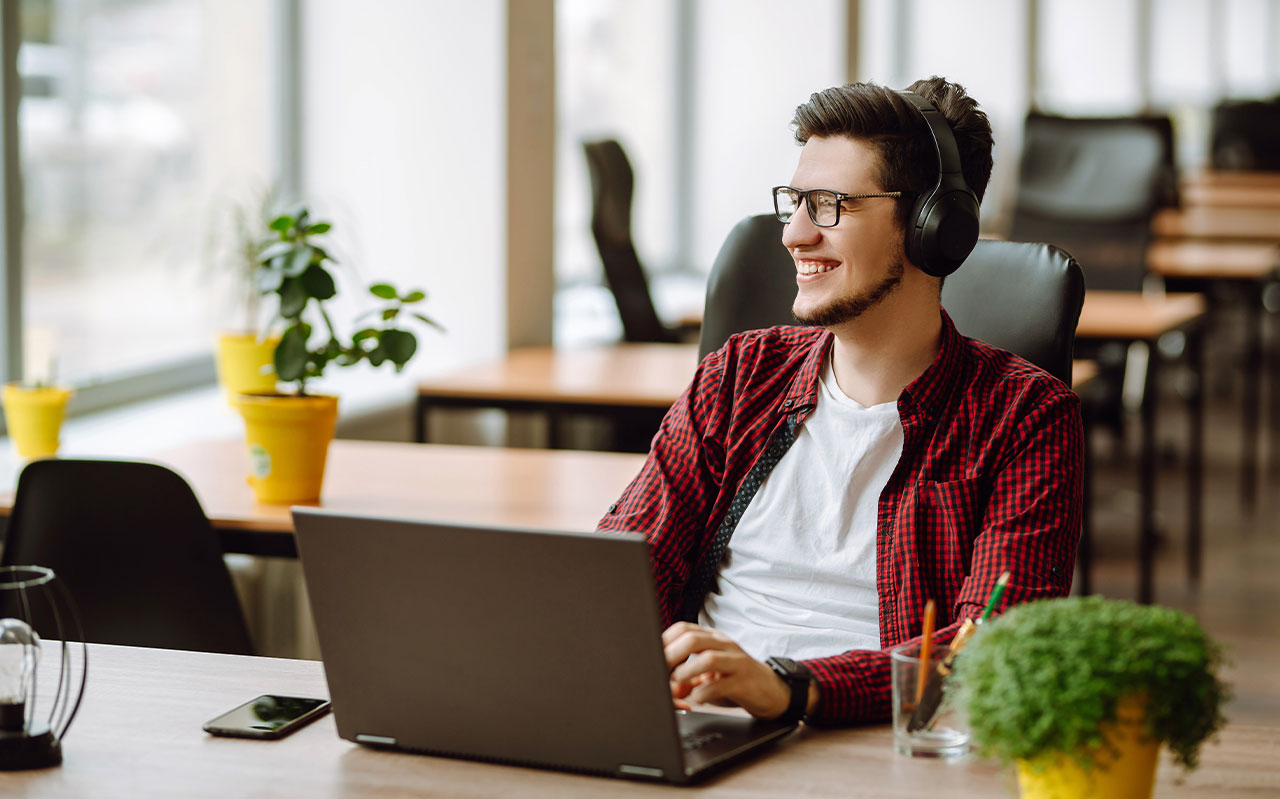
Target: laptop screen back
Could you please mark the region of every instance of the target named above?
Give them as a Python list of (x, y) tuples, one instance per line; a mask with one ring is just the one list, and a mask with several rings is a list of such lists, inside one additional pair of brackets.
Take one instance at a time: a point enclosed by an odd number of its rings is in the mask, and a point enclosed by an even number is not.
[(661, 630), (646, 544), (641, 536), (567, 534), (344, 516), (313, 509), (294, 509), (299, 549), (322, 652), (339, 734), (344, 738), (428, 752), (616, 774), (623, 765), (677, 774), (683, 769), (660, 640)]

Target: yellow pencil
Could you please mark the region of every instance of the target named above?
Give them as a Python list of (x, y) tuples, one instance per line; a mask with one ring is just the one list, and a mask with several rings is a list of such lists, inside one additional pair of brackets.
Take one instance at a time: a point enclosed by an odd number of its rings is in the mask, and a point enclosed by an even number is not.
[(921, 701), (931, 668), (931, 662), (932, 636), (934, 628), (936, 612), (935, 600), (929, 599), (925, 607), (922, 639), (920, 653), (920, 661), (915, 699), (917, 704)]

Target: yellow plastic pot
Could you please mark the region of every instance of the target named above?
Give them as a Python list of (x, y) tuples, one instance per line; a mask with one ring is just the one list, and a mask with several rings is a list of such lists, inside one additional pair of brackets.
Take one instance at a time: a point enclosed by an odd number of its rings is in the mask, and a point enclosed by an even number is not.
[(231, 402), (237, 394), (263, 394), (275, 392), (277, 381), (273, 365), (274, 351), (280, 340), (279, 336), (270, 336), (260, 341), (252, 334), (227, 334), (220, 335), (217, 345), (216, 365), (219, 381)]
[(7, 384), (4, 388), (2, 399), (9, 434), (20, 457), (29, 459), (55, 455), (59, 448), (59, 431), (64, 418), (66, 404), (73, 392), (63, 388), (29, 388), (16, 384)]
[(316, 502), (320, 498), (329, 443), (333, 437), (337, 414), (337, 397), (329, 396), (238, 395), (231, 401), (245, 420), (250, 470), (248, 480), (259, 502), (270, 504), (294, 504)]
[(1034, 762), (1018, 761), (1017, 768), (1022, 799), (1149, 799), (1152, 794), (1160, 741), (1147, 738), (1143, 730), (1143, 702), (1133, 698), (1127, 698), (1118, 703), (1116, 723), (1104, 725), (1101, 732), (1116, 750), (1115, 755), (1103, 747), (1092, 755), (1094, 768), (1085, 771), (1074, 758), (1057, 755)]

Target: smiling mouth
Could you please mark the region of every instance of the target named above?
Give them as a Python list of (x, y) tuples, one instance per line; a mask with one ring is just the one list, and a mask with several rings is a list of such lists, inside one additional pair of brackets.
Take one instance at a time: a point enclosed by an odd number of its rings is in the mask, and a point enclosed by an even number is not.
[(801, 261), (796, 261), (796, 267), (798, 274), (807, 275), (819, 274), (831, 271), (839, 267), (840, 263), (816, 261), (803, 260)]

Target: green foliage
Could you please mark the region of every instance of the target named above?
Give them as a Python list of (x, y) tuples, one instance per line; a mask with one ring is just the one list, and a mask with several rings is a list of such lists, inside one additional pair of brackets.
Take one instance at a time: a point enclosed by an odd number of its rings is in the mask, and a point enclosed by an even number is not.
[(1129, 696), (1146, 697), (1146, 735), (1167, 743), (1180, 766), (1195, 769), (1200, 745), (1225, 723), (1220, 709), (1231, 693), (1216, 675), (1224, 657), (1222, 647), (1208, 637), (1192, 616), (1169, 609), (1091, 596), (1039, 601), (1018, 606), (984, 625), (956, 660), (956, 670), (950, 688), (969, 713), (973, 742), (980, 753), (1006, 761), (1061, 753), (1075, 758), (1086, 769), (1092, 765), (1091, 753), (1110, 747), (1098, 731), (1102, 723), (1115, 720), (1118, 700)]
[[(278, 318), (284, 329), (274, 355), (275, 372), (281, 381), (295, 383), (298, 395), (305, 394), (307, 380), (320, 377), (331, 362), (346, 367), (366, 359), (374, 367), (390, 362), (398, 373), (418, 350), (415, 334), (398, 326), (403, 312), (414, 319), (442, 330), (435, 320), (404, 308), (424, 300), (427, 294), (417, 289), (402, 294), (391, 284), (379, 283), (369, 287), (370, 294), (382, 303), (370, 312), (380, 324), (363, 327), (346, 343), (338, 335), (324, 304), (337, 295), (337, 285), (329, 266), (337, 263), (315, 238), (332, 230), (330, 222), (312, 221), (306, 206), (271, 219), (268, 227), (275, 235), (258, 251), (256, 285), (263, 294), (275, 294), (278, 300)], [(303, 318), (309, 313), (323, 323), (324, 333), (313, 342), (314, 325)]]

